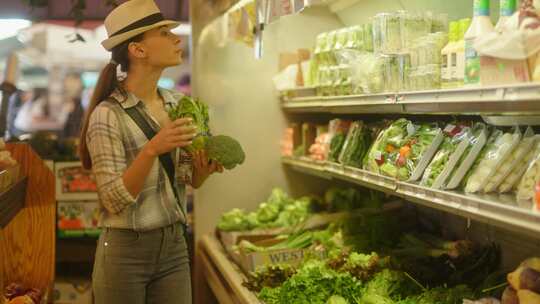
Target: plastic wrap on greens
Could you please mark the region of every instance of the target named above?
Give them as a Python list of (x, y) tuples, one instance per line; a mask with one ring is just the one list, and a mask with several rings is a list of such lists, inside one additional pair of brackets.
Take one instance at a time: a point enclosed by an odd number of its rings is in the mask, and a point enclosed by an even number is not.
[(475, 193), (483, 190), (489, 179), (496, 171), (499, 167), (507, 158), (519, 142), (521, 137), (521, 133), (519, 128), (515, 128), (511, 132), (505, 133), (497, 138), (494, 143), (486, 153), (484, 157), (469, 178), (466, 185), (465, 190), (468, 193)]
[(339, 157), (339, 162), (344, 165), (354, 167), (360, 168), (362, 166), (362, 162), (369, 148), (369, 144), (371, 143), (371, 137), (370, 132), (363, 122), (359, 121), (354, 121), (350, 128), (345, 142), (343, 148)]
[(529, 127), (524, 134), (523, 139), (519, 142), (515, 148), (505, 161), (503, 161), (493, 176), (491, 176), (488, 182), (484, 188), (484, 192), (487, 193), (496, 191), (498, 186), (507, 178), (511, 171), (515, 169), (520, 161), (524, 159), (527, 153), (532, 149), (534, 144), (535, 144), (536, 138), (532, 129)]
[(520, 201), (532, 201), (535, 197), (535, 187), (539, 180), (540, 182), (540, 155), (537, 155), (532, 162), (531, 161), (517, 188), (517, 199)]
[(348, 63), (350, 67), (352, 81), (355, 87), (359, 87), (355, 90), (360, 90), (365, 93), (369, 94), (374, 93), (379, 93), (383, 91), (385, 86), (384, 81), (385, 74), (384, 71), (385, 68), (384, 59), (380, 56), (369, 53), (356, 52), (349, 50), (347, 57), (344, 62)]
[(520, 180), (523, 176), (530, 165), (532, 161), (534, 161), (537, 155), (540, 155), (540, 137), (537, 135), (535, 135), (535, 142), (534, 147), (527, 152), (526, 156), (519, 160), (519, 163), (515, 167), (510, 173), (508, 177), (502, 182), (498, 189), (499, 193), (506, 193), (511, 191), (515, 189), (518, 185)]
[[(435, 155), (433, 159), (426, 169), (422, 178), (421, 185), (424, 186), (440, 188), (442, 186), (440, 181), (444, 181), (449, 173), (454, 167), (459, 158), (464, 151), (464, 147), (462, 151), (457, 150), (464, 141), (468, 141), (470, 136), (471, 131), (469, 127), (462, 128), (458, 126), (453, 126), (455, 129), (449, 128), (444, 130), (449, 134), (444, 140), (439, 150)], [(440, 184), (434, 184), (437, 180)], [(453, 154), (458, 151), (459, 155)], [(453, 164), (452, 161), (456, 161)]]
[(435, 124), (421, 124), (415, 133), (406, 144), (400, 148), (397, 163), (399, 167), (405, 165), (407, 172), (406, 176), (403, 176), (404, 180), (408, 180), (411, 178), (419, 178), (421, 173), (428, 164), (434, 154), (441, 143), (442, 133), (441, 129)]
[(474, 164), (475, 160), (477, 159), (483, 148), (486, 143), (488, 134), (488, 130), (485, 124), (481, 123), (476, 123), (473, 127), (471, 136), (467, 147), (454, 168), (448, 177), (447, 189), (455, 189), (460, 185), (461, 181), (466, 175), (469, 170)]
[(399, 119), (394, 122), (388, 127), (379, 133), (378, 137), (372, 145), (364, 162), (363, 169), (376, 173), (381, 173), (381, 166), (386, 163), (388, 156), (394, 153), (396, 148), (394, 147), (400, 147), (404, 142), (408, 135), (407, 126), (412, 123), (406, 119)]

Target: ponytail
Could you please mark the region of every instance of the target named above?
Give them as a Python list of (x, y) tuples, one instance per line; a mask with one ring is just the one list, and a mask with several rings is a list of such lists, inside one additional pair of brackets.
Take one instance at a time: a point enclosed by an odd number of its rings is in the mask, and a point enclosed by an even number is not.
[(97, 84), (93, 92), (89, 107), (85, 117), (80, 137), (79, 150), (80, 158), (84, 168), (90, 170), (92, 167), (92, 162), (89, 153), (86, 141), (86, 135), (87, 135), (90, 117), (94, 110), (99, 104), (110, 96), (118, 85), (117, 74), (116, 70), (117, 66), (113, 63), (108, 63), (102, 70), (98, 79)]
[(89, 107), (86, 113), (80, 136), (79, 151), (79, 155), (84, 168), (90, 170), (92, 167), (92, 162), (89, 153), (86, 138), (88, 131), (90, 118), (94, 110), (101, 102), (105, 100), (113, 93), (115, 89), (120, 88), (120, 84), (117, 78), (117, 67), (120, 67), (122, 71), (127, 73), (129, 69), (128, 48), (129, 44), (133, 42), (140, 42), (143, 38), (144, 32), (124, 42), (113, 48), (112, 53), (112, 58), (113, 62), (108, 63), (101, 72), (92, 96)]

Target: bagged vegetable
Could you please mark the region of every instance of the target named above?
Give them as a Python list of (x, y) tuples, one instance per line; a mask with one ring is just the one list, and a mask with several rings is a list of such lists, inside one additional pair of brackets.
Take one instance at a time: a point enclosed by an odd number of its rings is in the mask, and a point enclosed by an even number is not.
[(345, 142), (346, 138), (351, 122), (347, 120), (335, 119), (329, 122), (329, 133), (330, 139), (329, 146), (326, 150), (328, 151), (327, 161), (328, 160), (332, 162), (337, 162), (342, 149)]
[(392, 165), (392, 161), (387, 162), (388, 158), (395, 157), (398, 148), (402, 146), (407, 139), (407, 137), (413, 134), (416, 130), (410, 121), (406, 119), (398, 119), (380, 133), (371, 147), (367, 156), (364, 162), (364, 169), (376, 173), (385, 172), (385, 175), (392, 176), (398, 176), (398, 168), (394, 165)]
[(465, 188), (465, 192), (470, 193), (475, 193), (479, 191), (482, 191), (488, 182), (490, 177), (494, 175), (497, 170), (513, 151), (521, 139), (521, 131), (516, 127), (509, 132), (501, 135), (495, 141), (488, 149), (485, 155), (478, 165), (472, 173), (468, 180)]
[(385, 86), (384, 79), (384, 61), (383, 57), (371, 53), (354, 50), (343, 50), (337, 53), (338, 61), (342, 64), (348, 65), (350, 69), (351, 79), (354, 86), (354, 91), (368, 94), (379, 93), (383, 91)]
[(475, 161), (478, 157), (483, 148), (487, 141), (488, 135), (488, 129), (485, 124), (481, 123), (476, 123), (472, 129), (471, 135), (468, 146), (456, 165), (453, 171), (449, 176), (449, 181), (445, 188), (448, 189), (454, 189), (458, 187), (466, 174), (473, 165)]
[(468, 127), (449, 124), (444, 130), (446, 136), (439, 151), (435, 155), (433, 159), (425, 171), (420, 185), (439, 189), (444, 186), (449, 174), (453, 170), (462, 154), (464, 153), (467, 146), (468, 146), (472, 130)]
[(498, 189), (499, 193), (506, 193), (516, 189), (521, 179), (525, 173), (531, 162), (535, 160), (536, 156), (540, 155), (540, 135), (535, 135), (534, 137), (535, 143), (531, 149), (527, 153), (519, 162), (510, 173), (508, 177), (501, 184)]
[(487, 193), (492, 192), (497, 190), (497, 188), (502, 182), (510, 173), (514, 168), (515, 170), (520, 161), (524, 159), (527, 153), (532, 149), (535, 142), (535, 138), (533, 130), (529, 127), (528, 127), (521, 141), (507, 158), (507, 159), (503, 161), (501, 165), (493, 176), (489, 178), (488, 184), (484, 187), (484, 192)]
[(540, 179), (540, 155), (536, 155), (534, 160), (530, 163), (528, 168), (520, 182), (517, 189), (517, 199), (520, 201), (533, 201), (536, 195), (535, 188), (537, 184)]
[(400, 148), (400, 159), (398, 159), (398, 163), (402, 163), (405, 161), (409, 174), (408, 181), (414, 181), (419, 179), (442, 142), (444, 138), (442, 130), (435, 124), (422, 124), (406, 145)]
[(338, 159), (341, 164), (348, 166), (360, 168), (362, 166), (362, 162), (369, 148), (369, 144), (371, 143), (371, 133), (365, 124), (361, 121), (354, 121), (351, 125), (340, 155)]

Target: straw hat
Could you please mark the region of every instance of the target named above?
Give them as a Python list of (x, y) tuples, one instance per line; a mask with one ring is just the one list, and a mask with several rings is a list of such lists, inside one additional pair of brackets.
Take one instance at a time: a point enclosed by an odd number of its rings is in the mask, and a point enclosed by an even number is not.
[(142, 33), (157, 27), (166, 26), (172, 28), (176, 27), (181, 23), (170, 20), (165, 20), (158, 7), (153, 0), (129, 0), (114, 9), (106, 18), (104, 22), (108, 35), (108, 39), (102, 41), (102, 45), (106, 50), (110, 51), (116, 46), (129, 39)]

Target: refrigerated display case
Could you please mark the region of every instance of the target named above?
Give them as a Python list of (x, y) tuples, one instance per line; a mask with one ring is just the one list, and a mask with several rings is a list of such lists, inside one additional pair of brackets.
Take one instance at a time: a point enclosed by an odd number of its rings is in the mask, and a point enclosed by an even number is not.
[[(309, 6), (299, 13), (284, 17), (265, 25), (261, 35), (262, 58), (256, 59), (258, 43), (252, 48), (222, 36), (223, 24), (221, 17), (208, 21), (196, 10), (204, 5), (197, 2), (193, 7), (194, 95), (209, 103), (212, 129), (235, 136), (244, 146), (246, 161), (244, 165), (221, 176), (213, 176), (197, 193), (197, 202), (195, 206), (197, 250), (195, 292), (197, 303), (209, 303), (213, 300), (208, 291), (212, 291), (219, 302), (256, 303), (254, 297), (242, 285), (245, 276), (212, 234), (222, 213), (235, 208), (254, 210), (272, 187), (281, 187), (296, 197), (308, 194), (323, 194), (324, 189), (333, 185), (348, 185), (376, 190), (406, 201), (420, 217), (439, 222), (449, 234), (478, 241), (494, 241), (502, 247), (501, 268), (508, 272), (516, 268), (521, 261), (540, 252), (540, 213), (534, 211), (532, 202), (518, 202), (514, 195), (484, 194), (470, 194), (460, 190), (426, 187), (417, 182), (405, 181), (337, 163), (316, 161), (296, 156), (280, 156), (280, 143), (282, 136), (289, 124), (313, 123), (324, 124), (337, 117), (370, 122), (405, 117), (413, 121), (450, 122), (454, 119), (485, 123), (492, 128), (506, 129), (511, 126), (540, 126), (540, 85), (533, 83), (493, 86), (466, 87), (454, 89), (400, 90), (399, 84), (393, 84), (388, 92), (345, 96), (320, 96), (315, 87), (304, 87), (277, 93), (272, 86), (272, 77), (278, 73), (278, 54), (314, 47), (320, 34), (369, 23), (372, 17), (382, 13), (405, 11), (413, 12), (430, 11), (444, 19), (458, 20), (472, 16), (472, 1), (423, 1), (406, 2), (390, 0), (374, 1), (341, 1)], [(389, 46), (391, 52), (401, 51), (394, 45)], [(201, 284), (203, 277), (207, 279), (208, 285)], [(498, 11), (495, 4), (491, 10)], [(378, 38), (373, 36), (375, 46)], [(496, 13), (491, 16), (496, 20)]]

